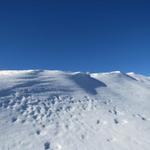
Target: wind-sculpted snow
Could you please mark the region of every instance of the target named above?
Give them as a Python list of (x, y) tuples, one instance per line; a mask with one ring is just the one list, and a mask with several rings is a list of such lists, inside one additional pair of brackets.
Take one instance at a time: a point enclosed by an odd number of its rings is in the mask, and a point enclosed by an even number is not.
[(141, 150), (149, 150), (150, 144), (150, 78), (145, 76), (132, 73), (125, 74), (120, 72), (100, 73), (88, 73), (39, 70), (25, 70), (23, 71), (0, 71), (0, 150), (70, 150), (128, 150), (132, 149)]
[(106, 84), (102, 82), (91, 77), (90, 75), (81, 73), (79, 73), (72, 75), (70, 78), (76, 83), (77, 83), (78, 86), (82, 88), (88, 93), (93, 94), (97, 94), (96, 88), (101, 87), (106, 87)]

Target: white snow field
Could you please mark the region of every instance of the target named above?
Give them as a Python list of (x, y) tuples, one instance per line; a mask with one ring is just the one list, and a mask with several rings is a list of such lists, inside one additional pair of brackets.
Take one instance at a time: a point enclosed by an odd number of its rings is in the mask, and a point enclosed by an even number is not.
[(0, 71), (0, 150), (150, 150), (150, 77), (145, 76), (133, 73), (122, 73), (118, 71), (107, 73), (92, 73), (70, 72), (57, 71), (39, 70), (27, 70), (22, 71)]

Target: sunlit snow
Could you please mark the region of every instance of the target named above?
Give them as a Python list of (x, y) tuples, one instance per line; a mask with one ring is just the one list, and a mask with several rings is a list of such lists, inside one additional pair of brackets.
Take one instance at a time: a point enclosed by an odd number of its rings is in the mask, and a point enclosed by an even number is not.
[(104, 73), (91, 73), (71, 72), (40, 70), (29, 70), (19, 71), (0, 71), (0, 150), (80, 150), (150, 150), (150, 77), (145, 76), (133, 73), (123, 73), (119, 71)]

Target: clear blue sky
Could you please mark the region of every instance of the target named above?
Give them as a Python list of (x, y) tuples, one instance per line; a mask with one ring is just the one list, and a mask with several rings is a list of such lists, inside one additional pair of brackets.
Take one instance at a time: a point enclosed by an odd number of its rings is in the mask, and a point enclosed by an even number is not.
[(140, 0), (63, 0), (5, 0), (0, 2), (0, 69), (55, 69), (77, 71), (90, 71), (92, 72), (97, 71), (101, 72), (105, 71), (120, 70), (124, 72), (133, 71), (145, 74), (150, 74), (150, 1)]

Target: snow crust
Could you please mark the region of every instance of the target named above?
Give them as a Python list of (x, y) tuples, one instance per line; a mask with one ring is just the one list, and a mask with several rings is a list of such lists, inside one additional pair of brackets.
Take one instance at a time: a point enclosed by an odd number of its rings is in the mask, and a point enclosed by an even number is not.
[(143, 75), (132, 73), (123, 73), (119, 71), (115, 71), (108, 73), (93, 73), (71, 72), (66, 72), (54, 70), (27, 70), (19, 71), (0, 71), (0, 150), (70, 150), (149, 150), (150, 146), (150, 78)]

